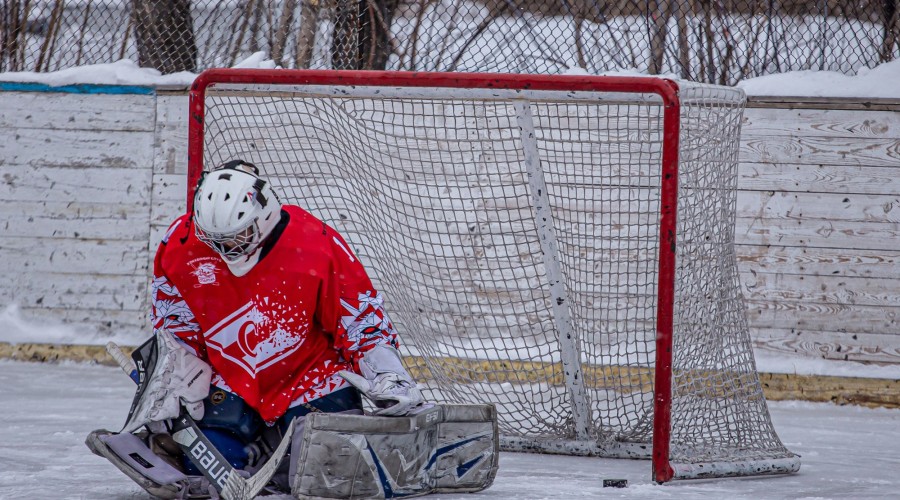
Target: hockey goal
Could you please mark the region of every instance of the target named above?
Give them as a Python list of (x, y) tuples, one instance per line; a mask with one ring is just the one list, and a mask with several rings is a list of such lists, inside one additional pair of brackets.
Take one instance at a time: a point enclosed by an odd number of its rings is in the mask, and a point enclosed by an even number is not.
[(432, 401), (496, 404), (503, 444), (506, 449), (652, 459), (654, 480), (780, 473), (798, 471), (799, 458), (784, 447), (774, 431), (754, 363), (734, 254), (737, 150), (745, 96), (740, 90), (653, 78), (276, 70), (208, 70), (192, 84), (190, 108), (188, 202), (202, 169), (237, 157), (257, 164), (289, 202), (301, 205), (342, 232), (366, 264), (403, 339), (406, 361)]

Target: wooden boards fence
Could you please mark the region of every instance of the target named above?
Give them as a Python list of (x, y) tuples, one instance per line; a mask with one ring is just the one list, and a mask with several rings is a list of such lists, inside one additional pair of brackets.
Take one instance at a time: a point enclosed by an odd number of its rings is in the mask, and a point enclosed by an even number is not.
[(752, 100), (745, 114), (740, 153), (738, 212), (736, 239), (743, 290), (748, 304), (751, 332), (757, 347), (831, 359), (900, 363), (900, 244), (900, 102), (879, 101), (770, 99)]
[[(743, 290), (747, 301), (752, 335), (757, 346), (774, 351), (841, 360), (900, 363), (900, 286), (900, 101), (752, 99), (745, 115), (741, 146), (736, 243)], [(152, 94), (78, 94), (46, 92), (0, 92), (0, 270), (6, 278), (0, 288), (0, 305), (17, 304), (28, 319), (63, 321), (88, 334), (132, 334), (136, 344), (147, 336), (148, 283), (153, 251), (171, 220), (183, 211), (186, 176), (187, 92), (159, 90)]]

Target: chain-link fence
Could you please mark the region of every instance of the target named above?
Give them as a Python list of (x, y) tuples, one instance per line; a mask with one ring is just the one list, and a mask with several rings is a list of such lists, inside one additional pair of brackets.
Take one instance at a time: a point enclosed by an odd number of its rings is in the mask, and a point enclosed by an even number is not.
[(694, 81), (730, 84), (759, 75), (805, 69), (831, 70), (848, 73), (900, 57), (900, 0), (255, 0), (0, 0), (0, 71), (51, 71), (85, 64), (108, 63), (127, 57), (166, 73), (229, 66), (261, 50), (285, 68), (381, 69), (547, 73), (559, 73), (581, 69), (591, 73), (627, 69), (651, 73), (671, 73)]

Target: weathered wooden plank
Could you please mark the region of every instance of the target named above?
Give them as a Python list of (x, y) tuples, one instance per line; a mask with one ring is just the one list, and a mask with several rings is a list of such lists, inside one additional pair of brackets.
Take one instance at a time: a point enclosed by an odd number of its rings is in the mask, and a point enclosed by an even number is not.
[(84, 308), (124, 310), (136, 311), (145, 310), (148, 299), (149, 280), (145, 274), (135, 275), (94, 274), (87, 275), (76, 273), (57, 272), (53, 273), (29, 273), (21, 275), (15, 288), (0, 288), (0, 303), (6, 304), (15, 303), (21, 306), (55, 308)]
[(814, 97), (792, 96), (748, 96), (747, 103), (748, 108), (769, 108), (782, 110), (801, 109), (843, 109), (855, 111), (900, 111), (900, 101), (896, 98), (850, 97)]
[(756, 347), (788, 355), (812, 356), (817, 358), (863, 362), (900, 363), (900, 343), (896, 334), (860, 333), (820, 330), (787, 329), (751, 327), (751, 336)]
[(96, 217), (82, 221), (55, 216), (27, 215), (16, 215), (4, 214), (0, 209), (0, 217), (3, 217), (2, 226), (5, 236), (14, 236), (40, 238), (48, 238), (57, 240), (59, 245), (66, 245), (65, 239), (77, 238), (103, 241), (107, 242), (119, 240), (146, 242), (147, 238), (147, 220), (114, 216)]
[(174, 219), (183, 213), (186, 208), (188, 114), (188, 95), (168, 93), (159, 96), (156, 102), (156, 110), (157, 120), (155, 134), (157, 147), (154, 148), (152, 184), (152, 204), (150, 205), (148, 247), (152, 259), (157, 247)]
[(186, 178), (187, 172), (188, 113), (188, 97), (184, 95), (163, 95), (156, 100), (156, 123), (155, 134), (157, 146), (154, 150), (153, 171), (157, 174), (179, 175)]
[(900, 165), (900, 139), (890, 138), (838, 138), (804, 137), (767, 136), (765, 137), (747, 137), (742, 139), (739, 152), (739, 161), (743, 163), (797, 163), (862, 166), (884, 166), (888, 167)]
[(738, 170), (738, 189), (743, 190), (797, 192), (844, 193), (875, 195), (886, 195), (900, 193), (900, 178), (897, 167), (870, 167), (854, 165), (835, 165), (805, 164), (799, 163), (740, 163)]
[(900, 138), (900, 115), (895, 111), (867, 111), (820, 109), (792, 109), (750, 108), (745, 111), (742, 129), (742, 138), (779, 136), (800, 137), (869, 138)]
[(165, 174), (153, 173), (152, 188), (151, 222), (158, 224), (166, 224), (186, 210), (187, 179), (185, 174)]
[(0, 241), (0, 275), (16, 276), (22, 273), (42, 273), (65, 272), (82, 274), (88, 277), (96, 274), (147, 275), (149, 260), (147, 250), (142, 241), (129, 242), (106, 240), (71, 239), (62, 241), (57, 239), (37, 238), (29, 236), (19, 237), (4, 235)]
[(850, 304), (893, 307), (900, 307), (900, 290), (894, 278), (867, 278), (840, 276), (812, 276), (804, 274), (772, 274), (750, 273), (741, 275), (741, 279), (744, 295), (748, 300), (759, 301), (797, 301), (826, 304)]
[(749, 191), (738, 191), (737, 196), (737, 216), (745, 218), (778, 219), (811, 221), (817, 219), (832, 221), (867, 222), (900, 222), (900, 194), (896, 193), (885, 195), (871, 195), (835, 193), (771, 192)]
[(132, 168), (125, 168), (96, 166), (83, 166), (79, 167), (59, 166), (11, 165), (7, 164), (0, 167), (0, 200), (9, 201), (31, 201), (76, 202), (97, 204), (104, 203), (137, 205), (150, 203), (150, 176)]
[(4, 220), (11, 218), (48, 217), (76, 222), (94, 219), (146, 219), (148, 207), (146, 203), (128, 203), (121, 201), (109, 203), (104, 200), (92, 200), (85, 198), (75, 201), (60, 201), (53, 197), (46, 201), (20, 200), (9, 201), (5, 199), (0, 199), (0, 216)]
[[(10, 209), (11, 203), (0, 201), (0, 226), (6, 236), (32, 237), (37, 238), (119, 240), (145, 242), (148, 234), (146, 210), (127, 209), (122, 206), (106, 204), (97, 204), (77, 207), (70, 213), (52, 211), (55, 207), (41, 213), (44, 202), (19, 202), (34, 210), (24, 214), (16, 214), (14, 209)], [(66, 245), (64, 241), (58, 245)], [(56, 204), (46, 202), (51, 206)]]
[(125, 132), (113, 130), (102, 131), (86, 130), (57, 130), (29, 129), (25, 131), (10, 129), (0, 129), (0, 166), (79, 167), (147, 168), (151, 166), (153, 147), (153, 134), (144, 132)]
[(118, 131), (134, 131), (149, 132), (153, 130), (155, 120), (154, 111), (155, 96), (135, 94), (106, 94), (102, 95), (59, 93), (11, 92), (0, 92), (0, 109), (19, 111), (0, 114), (0, 129), (16, 129), (24, 131), (31, 129), (50, 130)]
[(148, 338), (152, 331), (149, 324), (148, 310), (95, 309), (79, 308), (66, 308), (20, 307), (21, 317), (27, 321), (36, 323), (51, 322), (61, 322), (72, 327), (88, 336), (101, 335), (109, 335), (133, 332), (136, 338)]
[(830, 248), (770, 246), (736, 245), (735, 249), (739, 268), (744, 273), (790, 274), (813, 277), (822, 276), (847, 276), (900, 279), (900, 250), (849, 250), (841, 248)]
[(749, 324), (755, 328), (781, 329), (783, 331), (797, 330), (806, 331), (836, 331), (861, 334), (889, 334), (900, 330), (900, 308), (877, 306), (867, 306), (844, 304), (824, 304), (808, 302), (791, 302), (753, 301), (747, 301)]
[(167, 174), (153, 173), (153, 202), (150, 206), (150, 222), (149, 243), (151, 252), (155, 252), (155, 248), (162, 239), (172, 222), (186, 211), (186, 174)]
[(853, 250), (877, 250), (894, 251), (900, 234), (900, 227), (895, 223), (855, 222), (799, 219), (795, 221), (748, 218), (738, 218), (736, 222), (736, 243), (742, 245), (775, 246), (794, 246), (827, 248)]

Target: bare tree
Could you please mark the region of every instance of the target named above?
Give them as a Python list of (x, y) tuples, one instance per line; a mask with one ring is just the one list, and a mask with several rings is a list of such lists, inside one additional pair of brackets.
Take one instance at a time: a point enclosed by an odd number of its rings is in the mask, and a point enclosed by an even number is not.
[(289, 32), (293, 23), (297, 0), (284, 0), (281, 15), (275, 33), (271, 51), (271, 58), (284, 68), (286, 66), (283, 60), (284, 51)]
[(296, 38), (295, 57), (295, 68), (309, 68), (312, 58), (314, 46), (318, 15), (320, 5), (319, 0), (301, 0), (300, 27)]
[(44, 39), (41, 46), (37, 62), (35, 68), (35, 72), (49, 71), (50, 60), (54, 52), (56, 39), (61, 21), (60, 17), (63, 9), (63, 4), (62, 0), (56, 0), (53, 6)]
[(511, 8), (509, 1), (501, 1), (495, 3), (491, 11), (479, 24), (472, 32), (468, 39), (457, 52), (457, 54), (452, 60), (449, 66), (449, 71), (457, 71), (459, 63), (461, 62), (468, 49), (495, 20), (506, 12)]
[(663, 70), (664, 57), (665, 53), (668, 28), (668, 22), (670, 18), (672, 2), (668, 0), (650, 0), (648, 15), (652, 22), (650, 26), (651, 35), (650, 40), (650, 57), (648, 70), (650, 74), (660, 74)]
[(582, 5), (573, 5), (572, 0), (563, 0), (563, 4), (565, 8), (565, 14), (573, 19), (574, 25), (574, 36), (576, 56), (578, 67), (583, 69), (587, 69), (587, 64), (585, 54), (585, 48), (583, 38), (583, 27), (585, 19), (585, 15), (581, 9)]
[(20, 4), (19, 0), (13, 0), (11, 1), (4, 1), (0, 6), (0, 71), (15, 71), (19, 70), (17, 55), (19, 51), (18, 40), (18, 35), (21, 30)]
[(900, 33), (900, 9), (897, 4), (900, 4), (900, 0), (883, 0), (882, 12), (883, 27), (884, 33), (880, 56), (882, 62), (887, 62), (893, 60), (894, 45), (897, 43)]
[(390, 26), (399, 0), (337, 0), (334, 20), (335, 24), (332, 45), (332, 68), (337, 69), (385, 69), (388, 60), (394, 49), (390, 32)]
[(27, 39), (28, 35), (46, 36), (49, 32), (49, 21), (33, 15), (37, 10), (32, 4), (32, 0), (4, 0), (0, 5), (0, 71), (25, 71), (28, 57), (28, 46)]
[(139, 61), (141, 67), (153, 67), (166, 74), (182, 71), (196, 71), (197, 48), (193, 32), (193, 25), (190, 10), (190, 0), (133, 0), (132, 7)]
[(716, 65), (715, 50), (715, 43), (716, 35), (713, 28), (712, 0), (706, 0), (702, 3), (703, 13), (703, 17), (702, 38), (705, 43), (701, 57), (701, 68), (700, 75), (706, 78), (705, 82), (710, 83), (715, 82), (715, 69)]
[(692, 0), (678, 0), (677, 22), (678, 28), (678, 50), (679, 54), (678, 59), (680, 67), (680, 78), (691, 79), (690, 36), (688, 25), (688, 18), (692, 11)]

